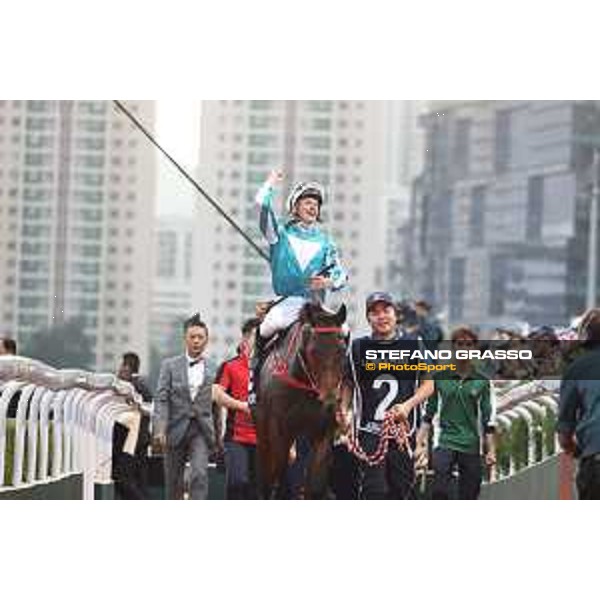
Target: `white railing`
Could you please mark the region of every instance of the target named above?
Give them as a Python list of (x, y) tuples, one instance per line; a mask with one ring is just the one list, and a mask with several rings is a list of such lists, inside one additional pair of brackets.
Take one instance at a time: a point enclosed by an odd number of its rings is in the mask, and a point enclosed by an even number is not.
[[(1, 356), (0, 361), (0, 491), (8, 486), (15, 488), (50, 482), (72, 474), (81, 473), (83, 477), (83, 498), (94, 499), (94, 483), (106, 484), (111, 482), (112, 453), (112, 434), (115, 423), (120, 422), (129, 428), (129, 435), (124, 448), (132, 449), (137, 439), (141, 414), (145, 409), (141, 398), (130, 383), (118, 379), (115, 375), (94, 373), (78, 370), (57, 370), (41, 362), (21, 357)], [(13, 442), (12, 477), (9, 483), (5, 482), (6, 456), (9, 441)], [(9, 405), (17, 394), (16, 413), (9, 432), (7, 414)]]
[[(541, 447), (537, 452), (536, 440), (542, 432), (542, 424), (548, 419), (554, 423), (558, 409), (558, 393), (560, 381), (556, 380), (539, 380), (525, 383), (517, 382), (495, 382), (497, 411), (497, 426), (498, 436), (500, 440), (505, 436), (510, 434), (513, 427), (518, 423), (524, 423), (526, 429), (527, 447), (525, 459), (520, 467), (524, 469), (556, 455), (559, 451), (558, 440), (554, 434), (554, 452), (549, 452), (542, 434)], [(517, 471), (513, 452), (509, 456), (508, 472), (503, 472), (501, 468), (496, 469), (493, 479), (500, 479), (514, 475)]]

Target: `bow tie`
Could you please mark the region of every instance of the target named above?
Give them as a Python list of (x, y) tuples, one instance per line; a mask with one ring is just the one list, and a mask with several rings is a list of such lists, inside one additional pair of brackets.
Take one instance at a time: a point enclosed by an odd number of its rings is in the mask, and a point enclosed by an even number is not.
[(200, 357), (199, 359), (196, 359), (189, 362), (189, 367), (193, 367), (197, 365), (201, 362), (201, 361)]

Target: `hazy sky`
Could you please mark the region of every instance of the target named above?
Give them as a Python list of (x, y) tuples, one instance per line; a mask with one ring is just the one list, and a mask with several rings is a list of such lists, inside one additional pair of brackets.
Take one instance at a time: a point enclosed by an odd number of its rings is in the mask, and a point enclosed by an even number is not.
[[(157, 100), (157, 121), (155, 133), (158, 141), (165, 150), (187, 170), (192, 177), (196, 176), (194, 172), (198, 159), (200, 100)], [(193, 198), (196, 193), (191, 186), (163, 155), (157, 151), (158, 161), (158, 192), (157, 213), (162, 214), (179, 214), (185, 216), (193, 213)]]

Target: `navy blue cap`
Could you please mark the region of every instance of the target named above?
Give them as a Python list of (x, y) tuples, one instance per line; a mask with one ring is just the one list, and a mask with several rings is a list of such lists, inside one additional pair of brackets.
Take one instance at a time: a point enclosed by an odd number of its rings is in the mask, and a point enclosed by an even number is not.
[(396, 307), (397, 307), (396, 301), (390, 293), (386, 292), (379, 291), (371, 293), (367, 298), (366, 303), (366, 308), (367, 312), (377, 303), (382, 303)]

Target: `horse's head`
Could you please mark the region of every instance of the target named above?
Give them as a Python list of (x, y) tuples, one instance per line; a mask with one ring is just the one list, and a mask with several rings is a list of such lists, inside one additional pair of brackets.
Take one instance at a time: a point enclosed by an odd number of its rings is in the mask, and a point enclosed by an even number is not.
[(303, 332), (301, 352), (305, 360), (307, 373), (318, 391), (320, 400), (328, 403), (337, 400), (340, 392), (343, 368), (348, 336), (344, 326), (346, 318), (346, 308), (343, 304), (338, 311), (333, 313), (319, 305), (309, 304), (304, 308), (301, 318), (303, 325)]

